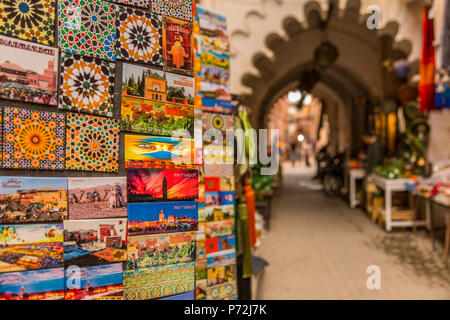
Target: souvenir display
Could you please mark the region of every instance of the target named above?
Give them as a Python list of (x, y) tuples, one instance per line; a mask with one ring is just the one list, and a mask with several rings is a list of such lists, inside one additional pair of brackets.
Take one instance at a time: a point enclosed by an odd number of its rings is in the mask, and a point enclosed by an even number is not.
[(201, 53), (201, 64), (204, 65), (211, 66), (217, 68), (223, 69), (225, 71), (230, 71), (230, 59), (229, 55), (225, 54), (217, 53), (213, 51), (206, 50), (202, 50)]
[(119, 120), (94, 116), (69, 113), (67, 116), (67, 136), (66, 159), (66, 170), (73, 170), (111, 172), (118, 172), (119, 166), (119, 137), (120, 125)]
[(186, 21), (192, 21), (193, 17), (192, 13), (193, 13), (193, 0), (151, 0), (151, 6), (152, 12), (162, 15), (170, 16), (171, 17)]
[(195, 93), (194, 82), (194, 78), (182, 75), (170, 73), (166, 73), (167, 83), (167, 101), (174, 103), (183, 104), (194, 105), (194, 97)]
[(91, 266), (126, 261), (127, 218), (118, 218), (116, 219), (69, 220), (64, 221), (64, 262), (66, 266), (74, 265), (83, 266)]
[(0, 33), (18, 38), (43, 44), (53, 46), (54, 42), (55, 17), (56, 9), (56, 1), (50, 0), (5, 0), (0, 2), (0, 21), (3, 21), (0, 25)]
[(129, 300), (141, 300), (150, 299), (193, 291), (195, 284), (194, 278), (195, 278), (194, 262), (188, 262), (190, 263), (176, 264), (142, 269), (130, 270), (124, 270), (123, 276), (124, 292), (125, 298)]
[(205, 280), (207, 279), (206, 260), (201, 260), (203, 261), (197, 261), (196, 266), (196, 280), (198, 281)]
[[(207, 288), (207, 278), (200, 280), (197, 279), (196, 282), (196, 300), (206, 300)], [(205, 275), (206, 273), (206, 267), (205, 269)]]
[[(78, 269), (72, 273), (70, 268), (66, 269), (65, 276), (66, 289), (65, 292), (65, 300), (123, 300), (123, 283), (122, 264), (119, 263), (105, 265), (88, 267)], [(79, 284), (77, 284), (77, 280), (79, 280)]]
[(196, 231), (198, 226), (198, 206), (196, 202), (161, 202), (157, 203), (130, 203), (128, 206), (128, 232), (129, 236), (136, 235), (167, 233), (190, 231)]
[(234, 230), (234, 220), (225, 220), (221, 221), (217, 221), (207, 222), (205, 226), (205, 233), (207, 237), (207, 238), (211, 238), (221, 236), (232, 234)]
[(74, 111), (104, 116), (112, 117), (113, 113), (113, 91), (115, 71), (115, 63), (92, 58), (92, 57), (73, 55), (69, 53), (61, 53), (60, 83), (59, 108)]
[(194, 200), (198, 198), (198, 170), (192, 170), (147, 169), (146, 169), (129, 169), (127, 172), (128, 196), (130, 202), (139, 202), (162, 201), (172, 200), (183, 201)]
[(17, 224), (37, 222), (58, 222), (67, 219), (68, 214), (67, 201), (67, 178), (13, 177), (0, 177), (0, 224), (8, 224), (12, 223)]
[(54, 268), (52, 269), (48, 269), (8, 273), (0, 274), (0, 300), (64, 300), (64, 268)]
[(191, 169), (195, 169), (195, 164), (193, 164), (193, 141), (188, 139), (165, 137), (158, 137), (138, 135), (125, 135), (125, 168), (170, 168)]
[[(57, 105), (57, 85), (58, 51), (57, 49), (0, 35), (0, 49), (1, 53), (0, 60), (0, 76), (3, 80), (0, 84), (0, 98), (55, 106)], [(1, 1), (0, 5), (6, 1)], [(0, 16), (2, 11), (0, 9)]]
[(192, 24), (181, 20), (168, 17), (164, 17), (163, 22), (163, 44), (164, 64), (164, 68), (166, 71), (184, 74), (192, 76), (193, 74), (193, 51)]
[(219, 190), (222, 191), (233, 191), (235, 187), (234, 178), (234, 176), (230, 176), (228, 177), (220, 177), (220, 186)]
[(2, 245), (0, 248), (0, 273), (26, 270), (55, 268), (63, 266), (63, 224), (28, 224), (26, 225), (0, 225), (0, 241)]
[(204, 97), (211, 98), (217, 100), (231, 100), (231, 92), (229, 86), (221, 84), (204, 82), (202, 80), (201, 88), (202, 94)]
[[(212, 84), (225, 86), (228, 90), (230, 83), (229, 84), (230, 79), (230, 72), (222, 69), (217, 68), (207, 65), (203, 65), (201, 68), (201, 75), (202, 85), (205, 83), (212, 83)], [(204, 90), (203, 87), (201, 87), (203, 92), (204, 94)]]
[(177, 233), (135, 236), (128, 237), (127, 254), (127, 269), (138, 269), (157, 266), (195, 261), (196, 257), (196, 251), (195, 232), (186, 232), (184, 233)]
[(75, 178), (73, 177), (68, 179), (69, 207), (69, 219), (71, 220), (104, 218), (127, 217), (127, 206), (126, 177)]
[(221, 177), (232, 176), (234, 173), (234, 169), (232, 164), (224, 164), (210, 163), (204, 165), (204, 169), (206, 177), (207, 176), (214, 176)]
[(220, 178), (218, 177), (205, 177), (205, 191), (209, 192), (212, 191), (220, 191)]
[(161, 17), (143, 10), (122, 6), (116, 6), (117, 50), (117, 58), (136, 62), (149, 63), (158, 66), (162, 66), (162, 30)]
[(207, 9), (200, 6), (195, 7), (197, 10), (200, 32), (207, 35), (208, 37), (212, 37), (221, 36), (224, 41), (225, 42), (229, 43), (229, 36), (227, 28), (226, 18), (219, 14)]
[(101, 0), (60, 0), (58, 3), (58, 18), (59, 22), (58, 37), (58, 43), (61, 50), (67, 52), (84, 56), (91, 56), (106, 60), (115, 61), (116, 57), (115, 49), (116, 43), (115, 17), (114, 12), (114, 4)]

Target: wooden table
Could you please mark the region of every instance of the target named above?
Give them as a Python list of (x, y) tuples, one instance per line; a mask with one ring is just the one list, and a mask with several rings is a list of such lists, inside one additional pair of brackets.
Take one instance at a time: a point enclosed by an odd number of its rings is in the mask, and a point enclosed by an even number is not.
[(349, 202), (351, 208), (355, 208), (358, 204), (359, 206), (359, 201), (356, 197), (356, 180), (359, 179), (364, 179), (365, 175), (365, 170), (360, 168), (358, 169), (349, 169)]
[(385, 227), (386, 231), (390, 232), (393, 227), (417, 227), (424, 226), (429, 227), (430, 225), (428, 216), (425, 220), (416, 220), (396, 221), (392, 221), (392, 193), (402, 191), (408, 191), (407, 186), (409, 179), (387, 179), (382, 177), (378, 175), (374, 175), (374, 182), (380, 189), (384, 190), (385, 194), (385, 221), (386, 219)]

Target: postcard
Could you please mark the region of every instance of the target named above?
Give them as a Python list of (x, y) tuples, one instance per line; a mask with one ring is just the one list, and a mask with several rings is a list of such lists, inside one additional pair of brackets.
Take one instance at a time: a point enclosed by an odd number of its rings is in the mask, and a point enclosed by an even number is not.
[(125, 168), (167, 168), (190, 169), (197, 169), (193, 162), (194, 154), (194, 145), (193, 140), (188, 139), (165, 137), (146, 136), (140, 135), (125, 135)]
[(220, 178), (218, 177), (205, 177), (205, 190), (206, 192), (215, 191), (219, 191), (220, 189)]
[(126, 177), (87, 177), (85, 178), (69, 178), (68, 184), (69, 192), (69, 220), (91, 219), (106, 218), (127, 217), (127, 210)]
[(199, 21), (199, 25), (202, 32), (206, 33), (208, 35), (220, 35), (224, 38), (228, 39), (227, 25), (225, 16), (211, 10), (205, 8), (201, 6), (196, 6)]
[(83, 266), (88, 266), (120, 262), (126, 261), (127, 218), (116, 218), (114, 219), (68, 220), (64, 221), (64, 261), (66, 266), (74, 265)]
[[(190, 263), (176, 264), (142, 269), (128, 270), (124, 270), (123, 274), (124, 294), (126, 300), (142, 300), (158, 298), (188, 292), (195, 290), (195, 262), (188, 262)], [(161, 281), (161, 279), (165, 279), (165, 281)]]
[(193, 47), (192, 24), (181, 20), (165, 16), (163, 19), (163, 46), (164, 66), (164, 70), (170, 72), (179, 73), (191, 76), (193, 75)]
[(57, 106), (58, 76), (58, 49), (56, 48), (20, 40), (0, 35), (0, 51), (2, 52), (0, 60), (0, 77), (2, 80), (0, 83), (0, 98), (48, 105)]
[(206, 300), (207, 282), (206, 275), (205, 278), (202, 280), (197, 280), (196, 283), (196, 291), (195, 289), (196, 295), (196, 300)]
[(191, 292), (175, 295), (159, 299), (160, 300), (195, 300), (195, 291), (191, 291)]
[(211, 112), (215, 112), (229, 114), (233, 112), (233, 108), (232, 103), (230, 100), (218, 100), (213, 98), (203, 97), (202, 98), (202, 103), (201, 103), (203, 112), (204, 111)]
[(121, 113), (121, 126), (122, 130), (132, 132), (155, 135), (162, 136), (170, 136), (178, 130), (183, 130), (193, 136), (194, 132), (194, 107), (187, 105), (179, 105), (166, 102), (149, 100), (141, 98), (122, 96)]
[(198, 204), (194, 201), (192, 202), (169, 202), (147, 203), (133, 203), (128, 205), (128, 234), (131, 236), (135, 235), (154, 234), (192, 231), (196, 231), (198, 227)]
[(52, 269), (48, 269), (8, 273), (0, 274), (0, 300), (64, 300), (64, 268), (54, 268)]
[[(211, 51), (206, 48), (201, 48), (200, 60), (202, 65), (206, 65), (222, 69), (229, 72), (230, 70), (230, 56), (227, 54), (221, 53), (217, 53), (213, 51)], [(224, 99), (226, 100), (230, 100), (231, 96), (230, 95), (230, 99)]]
[(229, 88), (230, 82), (230, 72), (222, 69), (207, 65), (202, 65), (201, 68), (201, 75), (202, 87), (204, 82), (207, 83), (211, 83), (224, 86), (228, 88)]
[(220, 187), (219, 191), (234, 191), (235, 187), (235, 183), (234, 176), (230, 176), (226, 177), (220, 177)]
[(206, 251), (207, 255), (217, 252), (222, 251), (228, 250), (237, 248), (236, 247), (235, 238), (234, 234), (230, 234), (230, 235), (214, 237), (215, 238), (210, 238), (206, 239)]
[(0, 225), (0, 273), (5, 272), (22, 271), (26, 270), (56, 268), (63, 266), (63, 224), (27, 224), (25, 225)]
[(128, 169), (127, 172), (128, 197), (130, 202), (140, 202), (163, 201), (171, 200), (184, 201), (194, 200), (198, 198), (198, 170), (166, 169)]
[(217, 191), (206, 191), (205, 194), (205, 203), (206, 207), (214, 207), (219, 205), (219, 192)]
[(160, 70), (146, 67), (123, 63), (122, 80), (122, 98), (131, 96), (154, 100), (157, 101), (167, 101), (167, 82), (165, 72)]
[(212, 268), (208, 268), (207, 271), (207, 286), (212, 286), (216, 285), (230, 282), (234, 280), (235, 278), (235, 266), (236, 265), (233, 264), (229, 265)]
[(234, 205), (235, 201), (234, 195), (235, 197), (235, 192), (233, 191), (220, 191), (219, 194), (219, 204), (222, 205)]
[(67, 178), (11, 177), (0, 177), (0, 224), (7, 224), (12, 223), (17, 224), (21, 223), (44, 222), (58, 222), (67, 219)]
[(236, 254), (235, 249), (230, 249), (232, 250), (221, 251), (207, 255), (207, 267), (211, 267), (211, 268), (229, 265), (232, 264), (236, 264)]
[(205, 210), (205, 220), (206, 222), (217, 221), (230, 220), (234, 220), (235, 213), (234, 209), (234, 205), (218, 205), (216, 206), (206, 207)]
[(228, 38), (220, 37), (222, 36), (214, 34), (209, 33), (211, 34), (207, 36), (207, 35), (203, 34), (196, 36), (197, 41), (198, 43), (198, 47), (202, 48), (204, 50), (215, 52), (228, 55), (230, 54), (230, 43)]
[(231, 100), (231, 94), (230, 87), (226, 85), (214, 83), (204, 82), (202, 80), (201, 87), (202, 96), (218, 100)]
[(221, 132), (224, 136), (224, 140), (226, 136), (226, 131), (233, 128), (234, 117), (233, 116), (214, 113), (208, 112), (203, 112), (202, 115), (202, 127), (204, 131), (209, 130), (217, 130)]
[(65, 279), (66, 285), (65, 296), (65, 300), (123, 300), (123, 286), (122, 263), (116, 263), (114, 264), (110, 264), (97, 266), (73, 269), (69, 268), (65, 270)]
[(233, 176), (234, 174), (234, 168), (232, 164), (224, 164), (210, 163), (204, 165), (204, 171), (206, 176), (219, 176), (217, 177)]
[(127, 254), (127, 261), (126, 265), (127, 269), (138, 269), (157, 266), (195, 261), (196, 257), (196, 247), (195, 232), (186, 232), (184, 233), (176, 233), (151, 235), (133, 236), (128, 237)]
[(228, 297), (237, 295), (237, 286), (235, 281), (230, 282), (217, 285), (207, 287), (206, 290), (206, 296), (208, 300), (219, 300), (224, 299)]
[(234, 220), (224, 220), (222, 221), (217, 221), (207, 222), (205, 227), (205, 231), (207, 238), (211, 238), (221, 236), (232, 234), (234, 231)]
[(201, 260), (206, 259), (206, 242), (205, 238), (201, 239), (196, 238), (198, 239), (196, 240), (197, 248), (197, 260)]
[(195, 82), (193, 77), (186, 76), (167, 72), (166, 74), (167, 82), (167, 101), (174, 103), (186, 105), (194, 105), (195, 89)]
[(198, 260), (196, 263), (196, 280), (198, 281), (202, 280), (207, 279), (207, 261), (205, 260)]

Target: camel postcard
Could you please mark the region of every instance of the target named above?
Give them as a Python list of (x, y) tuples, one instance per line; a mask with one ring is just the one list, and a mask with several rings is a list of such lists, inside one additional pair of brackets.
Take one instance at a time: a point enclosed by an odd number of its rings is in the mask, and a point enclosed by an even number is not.
[(69, 178), (68, 184), (69, 212), (69, 220), (88, 219), (106, 218), (127, 217), (127, 200), (126, 177), (98, 177), (86, 178)]
[(15, 224), (39, 222), (58, 222), (67, 219), (67, 178), (14, 177), (0, 177), (0, 224)]

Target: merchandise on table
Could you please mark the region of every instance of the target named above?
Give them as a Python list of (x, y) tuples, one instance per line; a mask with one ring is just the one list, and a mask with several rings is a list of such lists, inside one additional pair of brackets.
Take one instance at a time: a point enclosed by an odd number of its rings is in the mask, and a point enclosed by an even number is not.
[[(24, 41), (0, 35), (0, 50), (1, 54), (0, 61), (1, 70), (0, 75), (4, 80), (0, 83), (0, 98), (55, 106), (57, 105), (57, 94), (58, 50), (55, 48)], [(0, 2), (0, 22), (2, 13), (1, 7), (6, 1)]]
[(122, 177), (76, 178), (71, 177), (68, 182), (69, 194), (69, 220), (89, 219), (127, 217), (127, 204), (126, 181), (126, 177)]
[(13, 177), (0, 177), (0, 224), (7, 224), (12, 223), (17, 224), (37, 222), (57, 222), (68, 218), (67, 185), (67, 178), (51, 178), (29, 177)]

